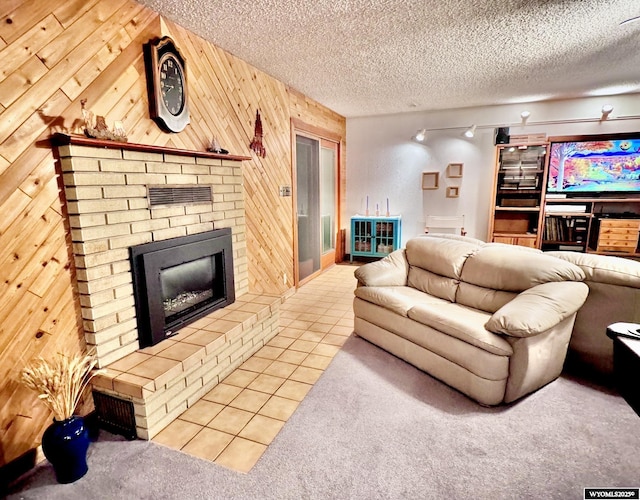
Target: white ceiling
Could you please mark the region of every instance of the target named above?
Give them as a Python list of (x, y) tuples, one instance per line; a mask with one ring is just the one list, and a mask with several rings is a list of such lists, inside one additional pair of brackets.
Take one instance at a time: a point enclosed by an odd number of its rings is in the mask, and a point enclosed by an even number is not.
[(633, 92), (640, 92), (640, 21), (619, 25), (622, 21), (640, 15), (640, 0), (265, 0), (137, 0), (159, 13), (346, 117), (352, 117), (536, 101)]

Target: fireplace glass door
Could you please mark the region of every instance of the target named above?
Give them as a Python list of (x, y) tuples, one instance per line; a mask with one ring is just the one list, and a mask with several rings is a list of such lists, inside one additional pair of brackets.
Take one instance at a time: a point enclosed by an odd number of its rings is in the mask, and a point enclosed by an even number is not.
[(221, 254), (217, 254), (167, 268), (160, 271), (160, 280), (166, 328), (169, 328), (183, 317), (198, 309), (224, 297), (223, 281), (217, 279), (218, 269), (222, 269)]

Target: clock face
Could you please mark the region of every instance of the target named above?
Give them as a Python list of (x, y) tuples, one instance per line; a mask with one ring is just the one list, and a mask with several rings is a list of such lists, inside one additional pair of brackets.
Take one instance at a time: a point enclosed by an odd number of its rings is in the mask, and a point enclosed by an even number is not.
[(184, 75), (181, 66), (175, 56), (171, 53), (167, 53), (161, 57), (159, 63), (160, 83), (161, 95), (162, 101), (168, 112), (177, 117), (182, 111), (185, 103)]

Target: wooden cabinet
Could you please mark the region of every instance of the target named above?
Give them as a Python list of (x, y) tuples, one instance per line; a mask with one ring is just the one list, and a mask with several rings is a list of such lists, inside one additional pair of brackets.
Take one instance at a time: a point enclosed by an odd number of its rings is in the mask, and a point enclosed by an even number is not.
[(619, 252), (632, 254), (637, 252), (638, 242), (638, 238), (640, 231), (640, 219), (624, 219), (602, 218), (599, 223), (599, 227), (596, 252)]
[(523, 246), (527, 247), (536, 248), (537, 239), (535, 235), (529, 236), (494, 236), (493, 242), (506, 244)]
[(401, 216), (386, 217), (355, 216), (351, 218), (351, 249), (350, 260), (357, 256), (370, 257), (384, 257), (395, 250), (399, 249), (401, 234)]
[(624, 256), (625, 257), (639, 257), (638, 242), (640, 231), (640, 198), (625, 197), (613, 198), (574, 198), (558, 199), (547, 196), (544, 211), (543, 237), (541, 243), (542, 250), (566, 250)]
[(497, 147), (493, 195), (488, 237), (488, 241), (499, 242), (531, 247), (539, 247), (539, 234), (542, 223), (542, 208), (544, 196), (545, 172), (545, 163), (548, 151), (548, 143), (527, 145), (502, 145)]

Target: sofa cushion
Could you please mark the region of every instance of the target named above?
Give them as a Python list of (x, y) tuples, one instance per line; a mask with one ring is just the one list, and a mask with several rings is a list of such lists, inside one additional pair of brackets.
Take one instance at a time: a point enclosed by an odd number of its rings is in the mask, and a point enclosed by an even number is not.
[[(356, 333), (366, 339), (371, 339), (370, 331), (379, 328), (386, 332), (385, 339), (382, 344), (395, 343), (391, 338), (395, 337), (410, 342), (410, 346), (405, 344), (407, 349), (414, 354), (420, 352), (420, 348), (427, 350), (443, 360), (446, 360), (483, 379), (495, 381), (507, 379), (509, 372), (509, 356), (495, 354), (421, 323), (407, 317), (403, 317), (379, 306), (362, 300), (356, 297), (354, 300), (355, 328)], [(425, 365), (421, 365), (431, 374), (433, 356), (422, 358)], [(368, 325), (366, 329), (360, 328), (361, 320), (365, 320)], [(405, 359), (403, 354), (396, 351), (390, 351)], [(380, 345), (382, 343), (371, 340)]]
[(408, 311), (416, 305), (425, 302), (429, 302), (437, 304), (444, 304), (444, 300), (426, 294), (411, 287), (405, 286), (376, 287), (368, 286), (356, 288), (354, 293), (359, 298), (366, 301), (383, 307), (403, 316), (407, 316)]
[(354, 274), (360, 285), (369, 286), (403, 286), (407, 284), (408, 265), (405, 255), (405, 250), (401, 249), (393, 252), (384, 258), (378, 261), (369, 263), (356, 269)]
[(450, 278), (459, 279), (464, 264), (467, 257), (477, 251), (482, 246), (466, 241), (461, 241), (441, 238), (417, 237), (408, 241), (406, 247), (406, 257), (410, 266), (421, 268), (436, 274)]
[(533, 287), (521, 293), (513, 300), (494, 313), (486, 324), (486, 328), (492, 332), (505, 334), (514, 337), (526, 337), (536, 335), (548, 330), (576, 312), (586, 300), (588, 293), (588, 286), (580, 282), (565, 281), (544, 283)]
[(635, 261), (618, 257), (567, 251), (554, 251), (545, 253), (552, 256), (568, 261), (580, 267), (586, 275), (586, 281), (598, 282), (608, 284), (640, 288), (640, 262)]
[(488, 331), (484, 325), (490, 317), (490, 314), (456, 304), (444, 303), (446, 304), (420, 304), (415, 306), (408, 311), (409, 318), (494, 354), (505, 356), (510, 356), (513, 352), (509, 343), (503, 338)]
[(584, 272), (577, 266), (566, 261), (549, 256), (543, 253), (527, 252), (502, 246), (485, 245), (467, 258), (461, 273), (461, 280), (479, 286), (491, 289), (518, 292), (525, 290), (541, 283), (565, 281), (582, 281), (585, 277)]
[(459, 281), (455, 279), (439, 275), (418, 267), (411, 266), (408, 275), (407, 285), (428, 294), (453, 302), (455, 301), (456, 293), (458, 287)]

